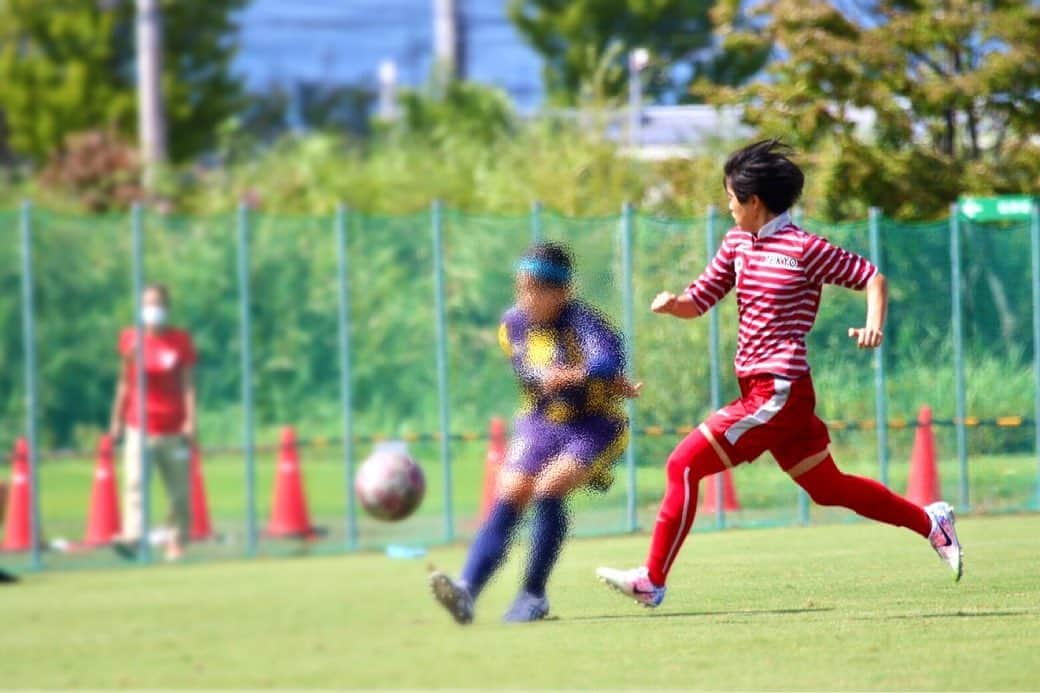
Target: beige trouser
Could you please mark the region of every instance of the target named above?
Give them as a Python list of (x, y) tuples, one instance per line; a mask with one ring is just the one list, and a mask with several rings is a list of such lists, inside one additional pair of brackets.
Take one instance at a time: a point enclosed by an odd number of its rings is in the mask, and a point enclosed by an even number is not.
[[(167, 522), (174, 531), (174, 539), (180, 542), (187, 541), (190, 537), (191, 514), (190, 509), (190, 447), (186, 438), (181, 435), (149, 435), (146, 440), (151, 467), (159, 471), (167, 496), (169, 508)], [(127, 428), (124, 442), (124, 481), (123, 538), (132, 541), (140, 538), (142, 527), (142, 510), (141, 467), (139, 454), (140, 434), (137, 429)]]

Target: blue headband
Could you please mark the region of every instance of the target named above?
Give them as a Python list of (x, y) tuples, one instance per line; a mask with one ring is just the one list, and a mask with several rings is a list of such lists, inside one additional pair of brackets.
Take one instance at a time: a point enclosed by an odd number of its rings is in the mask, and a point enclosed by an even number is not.
[(516, 271), (529, 273), (538, 281), (556, 284), (568, 284), (571, 279), (571, 273), (569, 269), (541, 258), (525, 257), (518, 261), (515, 266)]

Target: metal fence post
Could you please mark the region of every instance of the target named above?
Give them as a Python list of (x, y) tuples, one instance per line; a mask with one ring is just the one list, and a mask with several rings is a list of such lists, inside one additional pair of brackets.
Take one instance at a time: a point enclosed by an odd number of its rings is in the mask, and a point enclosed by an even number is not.
[(1030, 231), (1031, 261), (1032, 304), (1033, 312), (1032, 318), (1033, 328), (1033, 362), (1035, 382), (1034, 427), (1035, 440), (1034, 451), (1037, 458), (1036, 490), (1034, 507), (1040, 510), (1040, 200), (1034, 200), (1032, 207)]
[[(621, 275), (623, 326), (626, 355), (630, 365), (635, 363), (634, 346), (635, 339), (634, 314), (634, 287), (632, 250), (634, 211), (632, 204), (625, 202), (622, 209), (621, 240)], [(628, 481), (626, 501), (627, 531), (634, 532), (638, 528), (637, 505), (637, 481), (635, 451), (635, 403), (631, 398), (625, 401), (626, 413), (632, 433), (627, 442), (625, 453), (625, 461)]]
[(533, 243), (541, 243), (543, 236), (541, 219), (541, 215), (543, 207), (541, 201), (534, 201), (532, 205), (530, 220), (531, 228), (531, 237)]
[(32, 569), (39, 570), (42, 566), (40, 547), (41, 532), (40, 519), (40, 492), (39, 459), (37, 443), (37, 414), (38, 404), (35, 335), (35, 319), (33, 289), (34, 284), (32, 250), (32, 203), (26, 200), (21, 203), (20, 216), (21, 275), (21, 319), (22, 323), (25, 397), (25, 434), (27, 438), (29, 461), (31, 565)]
[(350, 327), (349, 257), (347, 246), (347, 208), (342, 203), (336, 208), (335, 225), (338, 265), (338, 310), (343, 448), (347, 515), (345, 524), (346, 538), (346, 546), (348, 550), (356, 549), (358, 544), (358, 532), (355, 494), (353, 489), (354, 477), (354, 448), (352, 418)]
[(949, 225), (950, 241), (953, 350), (955, 377), (955, 422), (959, 475), (959, 503), (963, 510), (969, 510), (969, 486), (967, 462), (967, 448), (965, 423), (966, 413), (961, 296), (959, 206), (955, 203), (950, 206), (950, 220)]
[(443, 237), (442, 205), (439, 200), (432, 203), (432, 228), (434, 276), (434, 295), (436, 318), (436, 366), (437, 370), (440, 435), (440, 455), (443, 472), (445, 540), (450, 543), (454, 538), (454, 526), (452, 492), (452, 474), (450, 450), (450, 430), (447, 355), (447, 336), (444, 295)]
[(151, 561), (150, 525), (151, 515), (151, 467), (148, 446), (147, 403), (147, 383), (145, 365), (145, 335), (142, 314), (144, 285), (143, 230), (143, 207), (139, 202), (132, 206), (131, 219), (132, 255), (132, 281), (134, 296), (135, 355), (136, 415), (139, 447), (138, 451), (140, 471), (141, 515), (141, 536), (139, 540), (139, 560), (145, 564)]
[[(874, 352), (875, 411), (878, 463), (881, 483), (887, 486), (889, 482), (889, 454), (886, 377), (885, 364), (885, 341)], [(869, 211), (869, 236), (871, 260), (879, 272), (883, 272), (880, 233), (881, 209), (872, 206)]]
[[(721, 408), (720, 324), (718, 307), (709, 312), (709, 333), (710, 399), (712, 411), (716, 411)], [(716, 252), (716, 233), (717, 209), (715, 205), (709, 205), (707, 212), (706, 235), (706, 264), (710, 264)], [(725, 528), (724, 489), (723, 474), (716, 474), (714, 479), (716, 498), (716, 526), (720, 529)]]
[(254, 411), (252, 377), (251, 336), (250, 260), (249, 243), (250, 227), (249, 208), (243, 201), (238, 207), (237, 220), (237, 259), (240, 319), (241, 388), (243, 436), (243, 445), (245, 464), (247, 556), (256, 556), (258, 545), (258, 533), (256, 499), (256, 472), (254, 442)]

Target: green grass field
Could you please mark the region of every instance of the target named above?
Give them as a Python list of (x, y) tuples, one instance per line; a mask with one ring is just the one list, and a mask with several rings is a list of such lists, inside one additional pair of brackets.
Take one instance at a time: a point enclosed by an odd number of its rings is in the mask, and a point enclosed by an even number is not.
[(394, 561), (380, 554), (189, 564), (117, 571), (55, 572), (27, 575), (21, 585), (0, 588), (0, 611), (7, 627), (0, 629), (0, 687), (105, 687), (633, 688), (891, 690), (1034, 690), (1040, 681), (1040, 593), (1036, 554), (1040, 515), (966, 518), (958, 526), (966, 547), (967, 575), (956, 585), (925, 543), (908, 532), (865, 523), (798, 529), (733, 530), (692, 536), (674, 569), (668, 598), (660, 610), (646, 611), (599, 586), (591, 576), (598, 563), (628, 565), (643, 559), (647, 536), (576, 540), (567, 546), (550, 585), (553, 620), (510, 627), (498, 621), (514, 592), (522, 558), (515, 555), (479, 602), (476, 624), (459, 628), (433, 602), (424, 583), (428, 562), (454, 571), (464, 556), (460, 546), (434, 550), (426, 560)]
[[(323, 540), (303, 548), (291, 543), (261, 540), (261, 553), (277, 555), (302, 550), (312, 553), (341, 551), (345, 544), (346, 486), (342, 463), (336, 448), (310, 448), (301, 450), (302, 470), (313, 522), (330, 530)], [(790, 525), (798, 522), (798, 489), (767, 456), (753, 464), (741, 466), (733, 472), (735, 484), (743, 510), (726, 516), (727, 526), (748, 527)], [(1036, 458), (1024, 455), (973, 455), (968, 470), (973, 511), (1002, 512), (1036, 509)], [(41, 515), (45, 536), (78, 540), (85, 530), (93, 473), (93, 460), (68, 460), (43, 463), (41, 474)], [(245, 494), (244, 467), (240, 456), (206, 456), (204, 465), (209, 507), (215, 529), (226, 537), (226, 543), (198, 546), (195, 552), (216, 557), (237, 557), (244, 553)], [(360, 516), (359, 537), (362, 547), (379, 548), (389, 542), (430, 545), (444, 541), (443, 477), (435, 445), (413, 445), (412, 452), (425, 468), (428, 485), (427, 495), (418, 513), (403, 523), (385, 524)], [(454, 450), (454, 523), (457, 536), (468, 537), (475, 527), (483, 484), (484, 442), (458, 444)], [(579, 495), (575, 500), (576, 515), (575, 532), (582, 536), (599, 536), (626, 531), (626, 471), (619, 467), (617, 482), (608, 494)], [(662, 465), (673, 442), (672, 438), (641, 439), (638, 452), (646, 464), (637, 467), (637, 508), (640, 527), (651, 527), (664, 486)], [(270, 514), (275, 454), (266, 451), (257, 457), (257, 516), (262, 530)], [(45, 556), (45, 564), (57, 567), (83, 565), (102, 566), (116, 562), (110, 552), (62, 555), (51, 552)], [(947, 455), (939, 463), (944, 496), (958, 504), (957, 462)], [(843, 470), (877, 477), (877, 463), (867, 454), (856, 457), (848, 453), (837, 456)], [(907, 489), (908, 453), (894, 454), (889, 477), (890, 486), (901, 493)], [(811, 522), (844, 522), (854, 517), (846, 511), (809, 506)], [(166, 499), (156, 479), (153, 485), (153, 520), (160, 523), (166, 510)], [(715, 517), (703, 517), (697, 524), (696, 530), (714, 529)], [(17, 569), (23, 566), (25, 557), (10, 557)]]

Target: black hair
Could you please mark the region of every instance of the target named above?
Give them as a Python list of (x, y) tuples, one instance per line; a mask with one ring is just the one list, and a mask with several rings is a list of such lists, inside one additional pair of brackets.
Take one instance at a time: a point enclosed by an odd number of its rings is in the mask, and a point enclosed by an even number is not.
[(776, 138), (756, 142), (732, 153), (724, 165), (724, 182), (741, 203), (745, 203), (753, 195), (757, 195), (771, 212), (779, 214), (792, 207), (802, 193), (804, 182), (804, 175), (800, 168), (789, 159), (792, 149)]
[(573, 271), (573, 255), (567, 246), (554, 242), (540, 242), (529, 247), (523, 255), (524, 259), (544, 262), (559, 268), (567, 275), (568, 280), (560, 281), (539, 278), (538, 283), (547, 286), (562, 287), (570, 284), (570, 276)]
[(169, 306), (171, 302), (171, 296), (168, 287), (162, 283), (149, 283), (145, 285), (142, 293), (145, 293), (149, 291), (155, 291), (161, 295), (164, 305)]

